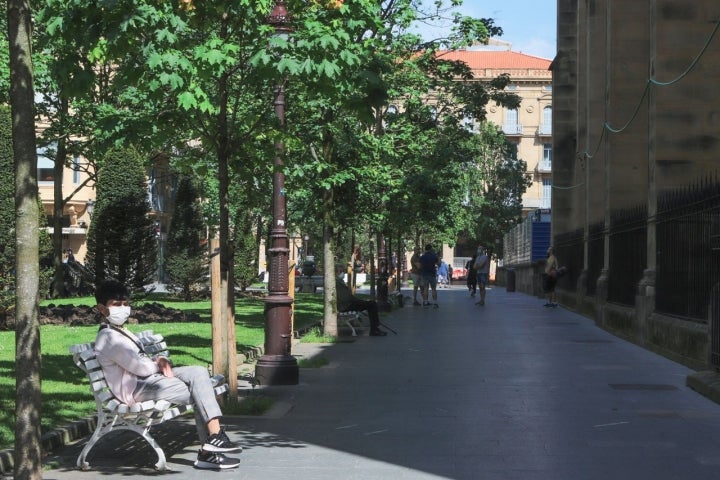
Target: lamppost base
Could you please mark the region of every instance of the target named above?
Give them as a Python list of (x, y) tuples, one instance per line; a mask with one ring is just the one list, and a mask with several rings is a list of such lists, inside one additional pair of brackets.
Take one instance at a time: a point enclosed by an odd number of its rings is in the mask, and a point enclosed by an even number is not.
[(265, 355), (258, 359), (255, 370), (255, 379), (259, 385), (297, 385), (299, 382), (299, 367), (295, 357), (287, 355)]

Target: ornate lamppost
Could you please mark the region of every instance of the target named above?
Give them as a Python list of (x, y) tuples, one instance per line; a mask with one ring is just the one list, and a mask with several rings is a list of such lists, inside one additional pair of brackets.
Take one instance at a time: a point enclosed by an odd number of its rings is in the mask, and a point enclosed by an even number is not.
[[(262, 385), (294, 385), (299, 383), (299, 368), (296, 360), (291, 354), (292, 331), (291, 314), (293, 299), (288, 295), (289, 285), (288, 271), (289, 247), (286, 223), (286, 198), (284, 184), (283, 162), (284, 144), (279, 137), (275, 142), (275, 155), (273, 163), (273, 221), (270, 233), (270, 250), (268, 294), (265, 301), (265, 347), (264, 354), (256, 363), (255, 378)], [(284, 1), (277, 0), (267, 22), (274, 28), (274, 36), (288, 37), (292, 30), (289, 24), (289, 16)], [(282, 79), (274, 88), (274, 107), (281, 130), (285, 124), (285, 85)]]

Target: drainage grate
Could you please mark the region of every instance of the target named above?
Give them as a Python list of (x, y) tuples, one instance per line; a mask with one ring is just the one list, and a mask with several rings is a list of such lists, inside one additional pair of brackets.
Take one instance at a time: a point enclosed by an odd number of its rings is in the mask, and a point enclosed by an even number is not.
[(619, 390), (631, 390), (654, 391), (664, 391), (679, 390), (676, 386), (671, 385), (657, 384), (609, 384), (612, 389)]

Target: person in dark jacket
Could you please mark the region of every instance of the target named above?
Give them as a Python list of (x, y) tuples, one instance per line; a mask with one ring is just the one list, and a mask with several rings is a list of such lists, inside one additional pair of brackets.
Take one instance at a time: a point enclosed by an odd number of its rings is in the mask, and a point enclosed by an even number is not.
[(471, 297), (475, 297), (477, 290), (477, 277), (474, 269), (474, 265), (477, 258), (477, 254), (474, 254), (471, 259), (467, 262), (465, 266), (466, 274), (466, 279), (467, 287), (471, 295)]
[(379, 312), (377, 302), (370, 300), (363, 300), (353, 295), (350, 289), (340, 278), (336, 278), (337, 307), (339, 312), (356, 311), (366, 311), (370, 320), (370, 336), (386, 336), (388, 333), (380, 329)]

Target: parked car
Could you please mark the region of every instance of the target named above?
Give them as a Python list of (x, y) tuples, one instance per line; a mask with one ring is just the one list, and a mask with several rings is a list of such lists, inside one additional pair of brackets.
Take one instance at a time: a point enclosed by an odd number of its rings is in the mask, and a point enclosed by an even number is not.
[(466, 263), (472, 258), (470, 257), (453, 257), (453, 270), (452, 275), (453, 275), (452, 279), (462, 280), (466, 279), (468, 273), (465, 267)]

